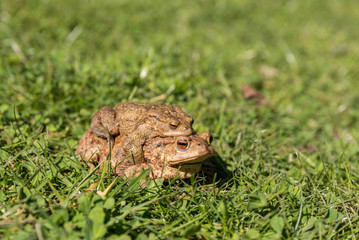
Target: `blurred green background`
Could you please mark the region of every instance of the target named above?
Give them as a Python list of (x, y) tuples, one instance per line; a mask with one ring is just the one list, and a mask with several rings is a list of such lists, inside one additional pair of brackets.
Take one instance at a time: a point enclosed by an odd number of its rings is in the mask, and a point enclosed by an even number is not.
[[(183, 1), (47, 0), (6, 0), (0, 2), (0, 154), (3, 165), (10, 160), (12, 164), (0, 169), (0, 191), (2, 215), (0, 223), (19, 216), (6, 214), (11, 207), (22, 206), (20, 194), (25, 188), (58, 207), (57, 196), (47, 181), (60, 190), (60, 195), (69, 195), (71, 187), (65, 188), (55, 174), (39, 170), (47, 167), (46, 159), (52, 159), (57, 165), (75, 159), (73, 152), (82, 134), (88, 129), (93, 113), (105, 105), (113, 106), (119, 102), (134, 101), (167, 103), (180, 106), (195, 119), (194, 128), (199, 131), (211, 131), (214, 137), (213, 145), (233, 176), (230, 184), (218, 195), (210, 197), (210, 210), (215, 214), (202, 218), (199, 211), (173, 224), (173, 215), (147, 207), (142, 217), (150, 219), (148, 223), (140, 218), (137, 228), (132, 225), (118, 232), (109, 230), (106, 235), (90, 235), (108, 237), (125, 233), (134, 238), (141, 232), (162, 238), (172, 237), (223, 238), (320, 238), (344, 237), (355, 239), (357, 231), (358, 156), (359, 78), (359, 2), (355, 0), (285, 0), (271, 1), (229, 0)], [(264, 95), (269, 104), (259, 105), (242, 97), (243, 84), (249, 85)], [(54, 222), (59, 235), (51, 235), (51, 228), (41, 223), (45, 236), (72, 236), (64, 223)], [(25, 225), (18, 220), (13, 224), (8, 224), (1, 232), (7, 237), (15, 232), (21, 234)], [(71, 173), (68, 165), (62, 166), (70, 182), (79, 182), (84, 170), (77, 168)], [(77, 210), (63, 204), (70, 217), (63, 221), (70, 223)], [(31, 223), (25, 232), (40, 237)], [(193, 220), (200, 227), (192, 230), (184, 223)], [(37, 213), (33, 213), (34, 222), (47, 221)], [(107, 220), (116, 218), (115, 213), (106, 211)], [(141, 189), (138, 194), (132, 192), (133, 203), (138, 201)], [(58, 216), (54, 208), (47, 206), (53, 218)], [(229, 210), (224, 220), (220, 215), (223, 208)], [(164, 221), (153, 224), (161, 215)], [(251, 202), (264, 204), (254, 208)], [(42, 141), (37, 144), (39, 131)], [(37, 174), (44, 174), (36, 182)], [(227, 206), (223, 199), (231, 199)], [(154, 196), (141, 193), (150, 199)], [(221, 222), (220, 227), (212, 223)], [(178, 228), (184, 231), (170, 231)], [(24, 161), (30, 164), (24, 167)]]

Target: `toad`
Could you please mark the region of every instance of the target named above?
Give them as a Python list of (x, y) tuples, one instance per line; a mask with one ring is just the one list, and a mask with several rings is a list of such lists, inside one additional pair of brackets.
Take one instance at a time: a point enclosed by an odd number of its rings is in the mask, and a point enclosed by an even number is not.
[(94, 167), (100, 162), (100, 159), (111, 159), (111, 166), (117, 174), (127, 177), (133, 175), (138, 176), (144, 168), (153, 170), (147, 175), (151, 179), (157, 179), (161, 178), (166, 181), (178, 177), (183, 179), (188, 178), (194, 174), (198, 173), (201, 169), (202, 162), (213, 154), (213, 150), (210, 144), (210, 135), (208, 132), (198, 133), (188, 136), (172, 137), (157, 137), (147, 140), (142, 147), (145, 162), (136, 164), (132, 164), (131, 160), (129, 159), (122, 146), (125, 141), (125, 136), (116, 136), (110, 156), (109, 151), (110, 147), (107, 141), (103, 138), (97, 137), (90, 129), (82, 138), (76, 153), (81, 155), (80, 161), (82, 158), (89, 166)]
[(129, 155), (134, 165), (145, 161), (141, 149), (144, 143), (151, 138), (160, 137), (188, 136), (194, 133), (194, 130), (192, 129), (193, 117), (187, 114), (180, 108), (176, 106), (153, 103), (142, 103), (130, 102), (128, 103), (119, 103), (113, 108), (106, 106), (102, 108), (97, 112), (94, 115), (91, 122), (91, 128), (94, 134), (99, 137), (111, 140), (117, 136), (120, 135), (124, 137), (122, 147), (126, 155)]

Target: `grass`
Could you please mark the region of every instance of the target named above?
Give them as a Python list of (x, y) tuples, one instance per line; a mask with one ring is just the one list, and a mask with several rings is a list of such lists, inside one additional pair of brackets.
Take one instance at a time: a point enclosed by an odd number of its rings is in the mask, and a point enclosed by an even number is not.
[[(0, 2), (0, 237), (4, 239), (117, 239), (187, 239), (357, 239), (359, 231), (358, 196), (359, 164), (358, 160), (359, 118), (358, 100), (359, 16), (359, 3), (354, 0), (252, 1), (146, 1), (42, 0), (13, 0)], [(80, 165), (74, 152), (81, 136), (89, 127), (91, 116), (102, 106), (128, 101), (157, 102), (178, 105), (195, 118), (194, 128), (199, 131), (210, 131), (214, 137), (213, 145), (230, 173), (226, 182), (216, 189), (214, 184), (201, 186), (201, 175), (184, 182), (176, 181), (165, 185), (161, 181), (151, 182), (144, 190), (139, 187), (144, 175), (134, 179), (124, 180), (108, 174), (98, 174)], [(241, 91), (242, 83), (254, 87), (268, 99), (270, 105), (260, 106), (243, 98)]]

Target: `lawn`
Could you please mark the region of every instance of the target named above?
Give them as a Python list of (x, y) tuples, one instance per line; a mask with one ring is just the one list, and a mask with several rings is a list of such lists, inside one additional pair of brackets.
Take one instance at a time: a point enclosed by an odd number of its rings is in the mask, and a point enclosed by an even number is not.
[[(53, 0), (6, 0), (0, 2), (0, 238), (5, 239), (241, 239), (357, 239), (359, 232), (358, 196), (359, 186), (359, 107), (359, 41), (359, 2), (355, 0), (289, 0), (267, 1), (235, 0), (199, 1)], [(202, 184), (206, 174), (199, 174), (186, 181), (149, 181), (145, 188), (139, 187), (146, 175), (124, 180), (104, 171), (97, 173), (81, 165), (75, 152), (79, 139), (89, 127), (92, 115), (101, 107), (127, 101), (154, 102), (177, 105), (195, 118), (194, 129), (198, 131), (211, 131), (216, 154), (212, 161), (223, 165), (227, 169), (209, 184)], [(266, 103), (261, 104), (246, 97), (245, 86), (250, 86), (264, 96)]]

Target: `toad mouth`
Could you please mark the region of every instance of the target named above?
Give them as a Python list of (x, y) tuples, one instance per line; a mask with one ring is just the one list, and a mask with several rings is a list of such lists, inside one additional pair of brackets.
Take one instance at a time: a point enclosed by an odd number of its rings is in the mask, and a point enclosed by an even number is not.
[(210, 152), (208, 153), (203, 155), (199, 157), (195, 157), (186, 159), (184, 160), (180, 160), (168, 162), (169, 166), (174, 167), (178, 167), (182, 165), (197, 165), (202, 162), (209, 157), (212, 156), (212, 152)]

